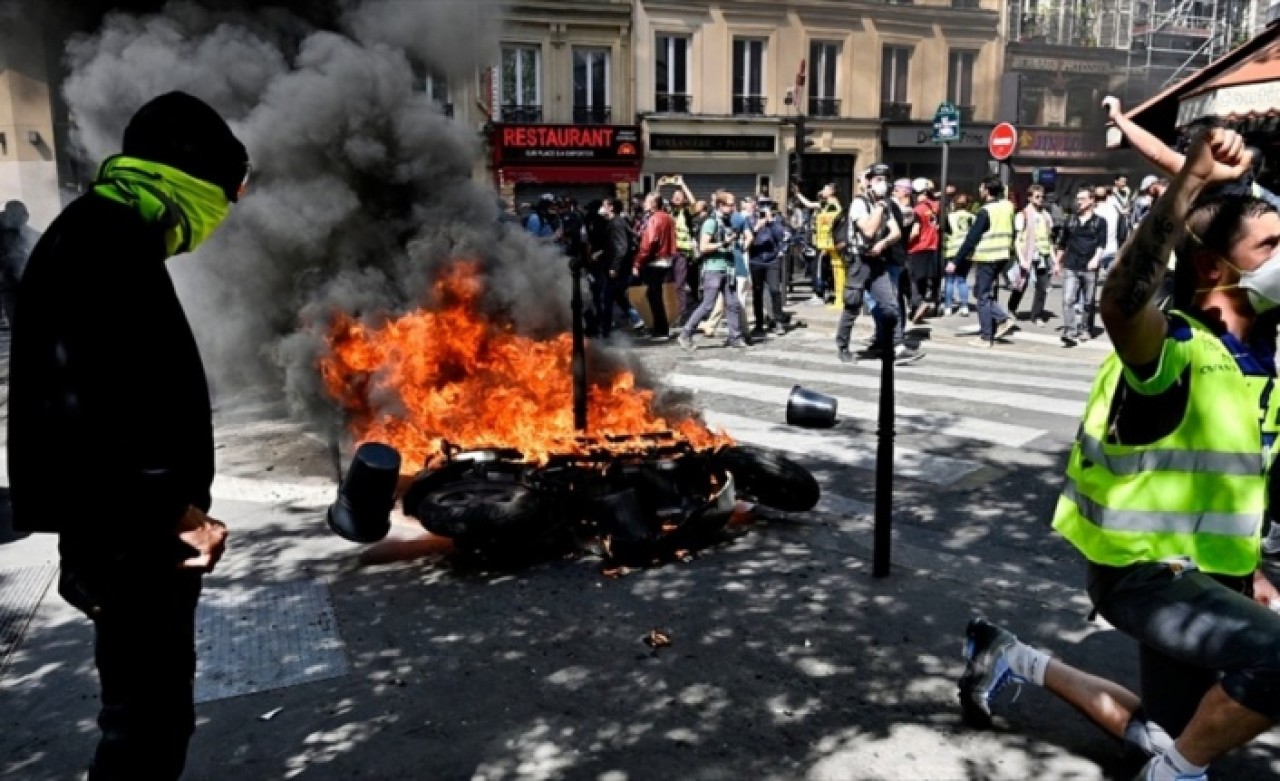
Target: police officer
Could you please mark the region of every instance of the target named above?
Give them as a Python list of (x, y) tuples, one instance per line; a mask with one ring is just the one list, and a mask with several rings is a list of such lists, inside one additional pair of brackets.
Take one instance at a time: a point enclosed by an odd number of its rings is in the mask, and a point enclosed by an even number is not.
[[(1141, 696), (1065, 664), (981, 618), (970, 622), (960, 697), (967, 714), (980, 721), (989, 718), (991, 695), (1011, 680), (1043, 685), (1108, 731), (1152, 755), (1138, 778), (1144, 781), (1205, 781), (1208, 764), (1272, 727), (1280, 715), (1280, 595), (1259, 569), (1260, 536), (1268, 506), (1268, 482), (1280, 403), (1275, 385), (1275, 331), (1257, 326), (1260, 317), (1280, 309), (1280, 215), (1265, 201), (1246, 195), (1198, 195), (1244, 176), (1250, 164), (1241, 137), (1217, 128), (1194, 141), (1182, 170), (1124, 250), (1105, 283), (1101, 304), (1103, 320), (1117, 350), (1101, 365), (1069, 463), (1053, 526), (1089, 561), (1088, 592), (1099, 614), (1140, 644)], [(1165, 315), (1151, 301), (1176, 245), (1178, 311)]]
[[(246, 150), (215, 110), (192, 96), (174, 92), (154, 99), (137, 111), (124, 132), (123, 154), (106, 159), (91, 190), (68, 206), (36, 245), (19, 288), (12, 351), (8, 452), (14, 522), (17, 529), (60, 533), (60, 594), (95, 622), (95, 658), (101, 682), (100, 739), (89, 776), (90, 781), (179, 779), (195, 722), (193, 698), (195, 612), (204, 573), (211, 571), (224, 551), (226, 526), (207, 515), (214, 472), (214, 449), (209, 392), (196, 343), (164, 262), (199, 247), (221, 223), (246, 186), (249, 168)], [(69, 476), (66, 459), (105, 451), (110, 453)]]

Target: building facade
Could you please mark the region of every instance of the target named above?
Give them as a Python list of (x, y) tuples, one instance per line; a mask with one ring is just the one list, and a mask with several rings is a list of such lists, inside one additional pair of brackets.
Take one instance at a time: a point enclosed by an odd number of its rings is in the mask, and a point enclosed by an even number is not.
[(58, 143), (56, 139), (50, 74), (53, 66), (41, 27), (17, 19), (0, 26), (0, 203), (12, 200), (23, 201), (30, 214), (30, 224), (34, 229), (43, 231), (61, 209), (58, 170)]
[(695, 0), (636, 0), (634, 9), (635, 103), (646, 143), (642, 188), (650, 189), (665, 175), (680, 174), (699, 198), (723, 186), (738, 194), (765, 192), (778, 199), (786, 195), (789, 178), (788, 155), (795, 147), (794, 119), (803, 113), (813, 134), (798, 177), (810, 197), (824, 182), (834, 182), (845, 200), (853, 190), (856, 172), (881, 159), (891, 164), (895, 176), (941, 178), (941, 153), (928, 136), (938, 104), (948, 100), (962, 107), (964, 136), (951, 155), (952, 178), (975, 183), (986, 170), (986, 136), (994, 120), (1002, 55), (999, 0), (896, 0), (892, 2), (815, 0), (710, 2)]

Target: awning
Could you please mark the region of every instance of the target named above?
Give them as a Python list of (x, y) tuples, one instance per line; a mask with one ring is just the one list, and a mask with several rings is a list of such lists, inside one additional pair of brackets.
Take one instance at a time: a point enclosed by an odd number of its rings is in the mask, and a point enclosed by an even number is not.
[(501, 180), (508, 183), (570, 183), (601, 184), (634, 182), (640, 179), (641, 172), (639, 166), (504, 166), (497, 171)]
[[(1280, 25), (1272, 25), (1249, 41), (1181, 81), (1168, 87), (1143, 103), (1127, 112), (1129, 118), (1167, 142), (1171, 142), (1177, 136), (1177, 129), (1187, 124), (1181, 120), (1180, 104), (1182, 100), (1208, 85), (1217, 78), (1233, 71), (1252, 61), (1256, 55), (1269, 50), (1280, 42)], [(1108, 147), (1115, 148), (1123, 146), (1123, 139), (1118, 133), (1108, 133)], [(1268, 61), (1277, 55), (1273, 53), (1267, 56)]]
[(1015, 173), (1029, 174), (1038, 169), (1054, 169), (1059, 176), (1109, 176), (1115, 173), (1114, 169), (1101, 166), (1064, 166), (1045, 163), (1031, 164), (1024, 162), (1015, 162), (1010, 165), (1011, 170)]
[(1280, 40), (1273, 40), (1269, 45), (1187, 94), (1181, 101), (1176, 125), (1182, 127), (1200, 118), (1209, 117), (1237, 120), (1269, 116), (1280, 111)]

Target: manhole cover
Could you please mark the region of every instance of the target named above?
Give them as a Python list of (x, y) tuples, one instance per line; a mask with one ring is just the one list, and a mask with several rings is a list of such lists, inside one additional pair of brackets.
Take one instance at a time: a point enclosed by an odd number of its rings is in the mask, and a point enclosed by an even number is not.
[(205, 702), (342, 676), (349, 671), (344, 645), (339, 635), (327, 587), (320, 582), (298, 581), (284, 584), (207, 589), (202, 596), (197, 614), (197, 654), (196, 701)]

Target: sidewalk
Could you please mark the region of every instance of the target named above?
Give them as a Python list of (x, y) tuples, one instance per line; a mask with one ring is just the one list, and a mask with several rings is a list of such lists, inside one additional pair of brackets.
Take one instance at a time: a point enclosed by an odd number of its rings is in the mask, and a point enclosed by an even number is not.
[[(324, 491), (283, 504), (217, 501), (233, 532), (231, 553), (207, 586), (201, 616), (200, 725), (192, 746), (187, 779), (657, 779), (1098, 779), (1117, 768), (1118, 747), (1044, 692), (1029, 689), (1005, 708), (994, 732), (963, 727), (954, 703), (961, 634), (968, 616), (983, 612), (1100, 673), (1134, 681), (1133, 652), (1118, 634), (1087, 624), (1081, 589), (1040, 579), (1013, 560), (997, 571), (975, 569), (964, 549), (944, 558), (896, 540), (894, 573), (885, 581), (870, 578), (870, 519), (813, 514), (758, 522), (692, 561), (611, 579), (600, 574), (596, 560), (564, 560), (510, 573), (461, 572), (440, 555), (412, 558), (440, 548), (407, 525), (396, 525), (392, 540), (363, 552), (366, 558), (410, 558), (400, 563), (362, 564), (362, 550), (328, 534), (322, 519)], [(94, 744), (95, 691), (90, 627), (50, 591), (0, 679), (4, 715), (0, 727), (0, 774), (29, 781), (76, 778)], [(11, 583), (17, 561), (34, 568), (50, 561), (47, 539), (31, 538), (0, 546), (0, 585)], [(1220, 764), (1226, 778), (1264, 778), (1280, 765), (1276, 744), (1272, 742)], [(641, 640), (653, 628), (670, 634), (672, 646), (652, 651)]]

